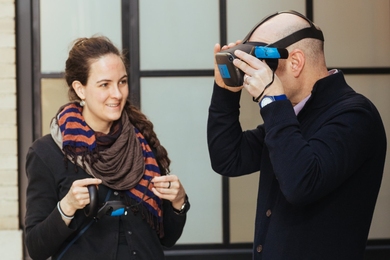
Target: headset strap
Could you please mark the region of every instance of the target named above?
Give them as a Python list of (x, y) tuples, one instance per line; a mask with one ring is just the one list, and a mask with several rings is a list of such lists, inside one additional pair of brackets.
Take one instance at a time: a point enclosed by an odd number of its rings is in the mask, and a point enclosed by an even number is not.
[(280, 48), (285, 48), (294, 43), (305, 38), (312, 38), (324, 41), (323, 34), (321, 30), (317, 29), (313, 22), (299, 12), (292, 10), (288, 10), (286, 11), (281, 11), (270, 15), (264, 18), (258, 23), (253, 27), (243, 40), (243, 43), (246, 43), (252, 35), (257, 28), (266, 21), (280, 14), (285, 13), (296, 15), (302, 18), (307, 21), (310, 25), (310, 27), (304, 28), (293, 33), (275, 42), (267, 45)]

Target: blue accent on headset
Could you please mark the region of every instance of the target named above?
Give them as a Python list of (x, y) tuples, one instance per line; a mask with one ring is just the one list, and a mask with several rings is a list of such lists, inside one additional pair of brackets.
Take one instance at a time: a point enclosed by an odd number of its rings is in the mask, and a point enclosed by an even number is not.
[(260, 59), (280, 59), (281, 57), (281, 56), (277, 48), (273, 47), (255, 46), (254, 49), (254, 56)]
[(120, 208), (111, 212), (111, 216), (120, 216), (124, 214), (125, 209), (124, 208)]
[(218, 64), (218, 66), (220, 73), (223, 79), (224, 78), (231, 78), (228, 68), (226, 64)]

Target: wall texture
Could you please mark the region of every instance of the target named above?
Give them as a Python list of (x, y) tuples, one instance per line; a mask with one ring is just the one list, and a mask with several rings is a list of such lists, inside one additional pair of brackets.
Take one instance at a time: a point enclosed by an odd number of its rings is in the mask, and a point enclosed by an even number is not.
[(0, 220), (0, 255), (2, 259), (22, 259), (22, 233), (20, 229), (18, 216), (19, 212), (18, 194), (17, 143), (17, 122), (16, 109), (17, 105), (16, 92), (16, 66), (15, 62), (16, 58), (15, 51), (16, 42), (15, 35), (15, 4), (14, 0), (0, 0), (0, 112), (1, 116), (0, 125)]

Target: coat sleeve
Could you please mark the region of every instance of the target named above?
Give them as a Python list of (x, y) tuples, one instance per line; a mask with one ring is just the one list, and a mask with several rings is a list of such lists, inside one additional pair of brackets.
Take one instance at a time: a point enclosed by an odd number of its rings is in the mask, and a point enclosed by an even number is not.
[(30, 148), (27, 156), (26, 165), (26, 171), (28, 179), (26, 210), (25, 225), (26, 236), (25, 241), (30, 256), (35, 260), (46, 259), (58, 251), (61, 245), (75, 230), (66, 226), (56, 206), (59, 199), (57, 193), (57, 187), (51, 171), (45, 161), (37, 155), (33, 148)]
[(260, 126), (253, 130), (243, 132), (239, 120), (240, 98), (242, 92), (231, 92), (221, 88), (215, 84), (210, 105), (207, 126), (207, 137), (210, 160), (213, 170), (222, 175), (229, 176), (239, 176), (259, 171), (260, 167), (260, 162), (264, 141), (264, 128)]

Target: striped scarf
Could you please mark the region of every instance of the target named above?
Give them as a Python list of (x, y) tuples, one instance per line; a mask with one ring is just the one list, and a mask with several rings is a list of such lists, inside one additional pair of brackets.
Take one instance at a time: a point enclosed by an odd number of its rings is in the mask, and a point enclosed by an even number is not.
[(135, 187), (126, 192), (130, 197), (137, 201), (137, 203), (141, 203), (156, 219), (158, 223), (153, 223), (155, 222), (153, 218), (147, 218), (148, 223), (152, 226), (161, 237), (165, 234), (163, 233), (162, 218), (162, 201), (159, 197), (155, 196), (151, 189), (150, 184), (153, 177), (161, 175), (159, 167), (152, 151), (146, 140), (136, 127), (134, 128), (138, 139), (141, 144), (143, 154), (145, 163), (145, 172), (142, 179), (140, 181)]
[(147, 217), (147, 221), (156, 231), (161, 237), (163, 236), (162, 219), (162, 200), (152, 192), (151, 180), (156, 176), (160, 176), (160, 170), (154, 154), (146, 140), (140, 131), (131, 124), (125, 111), (122, 114), (121, 119), (114, 122), (108, 134), (94, 132), (86, 123), (82, 115), (82, 107), (77, 103), (70, 103), (60, 108), (58, 115), (51, 121), (51, 134), (53, 138), (68, 159), (85, 170), (88, 174), (97, 178), (102, 179), (103, 184), (115, 190), (127, 190), (126, 194), (137, 202), (137, 205), (142, 205), (147, 211), (151, 217)]

